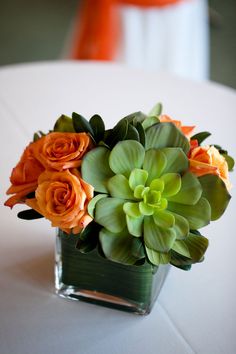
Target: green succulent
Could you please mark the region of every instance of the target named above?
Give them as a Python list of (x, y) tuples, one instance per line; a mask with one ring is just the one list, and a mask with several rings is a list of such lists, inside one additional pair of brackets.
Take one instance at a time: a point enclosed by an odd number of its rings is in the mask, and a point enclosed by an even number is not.
[[(126, 140), (118, 142), (111, 151), (103, 146), (98, 147), (86, 154), (82, 164), (82, 177), (95, 188), (97, 194), (89, 204), (88, 211), (98, 225), (103, 226), (98, 236), (105, 256), (111, 260), (127, 264), (133, 264), (146, 258), (154, 265), (170, 263), (186, 269), (193, 263), (201, 261), (208, 245), (208, 240), (196, 231), (210, 222), (213, 214), (218, 218), (223, 212), (229, 200), (229, 195), (217, 176), (210, 177), (210, 181), (201, 180), (187, 170), (189, 165), (187, 154), (189, 147), (189, 143), (185, 136), (171, 123), (157, 123), (147, 128), (145, 132), (145, 148), (140, 142), (133, 140)], [(209, 187), (213, 181), (217, 181), (216, 185), (221, 195), (217, 203)]]

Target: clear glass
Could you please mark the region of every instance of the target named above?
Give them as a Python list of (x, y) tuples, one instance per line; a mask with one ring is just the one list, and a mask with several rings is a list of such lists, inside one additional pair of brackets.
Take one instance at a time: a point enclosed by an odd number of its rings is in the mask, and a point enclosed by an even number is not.
[(158, 267), (154, 267), (146, 262), (142, 265), (125, 265), (110, 261), (101, 256), (96, 248), (85, 255), (75, 248), (77, 238), (73, 235), (64, 234), (61, 230), (58, 230), (56, 241), (55, 283), (57, 295), (75, 300), (80, 300), (143, 315), (150, 313), (164, 282), (170, 267), (169, 265), (162, 265)]

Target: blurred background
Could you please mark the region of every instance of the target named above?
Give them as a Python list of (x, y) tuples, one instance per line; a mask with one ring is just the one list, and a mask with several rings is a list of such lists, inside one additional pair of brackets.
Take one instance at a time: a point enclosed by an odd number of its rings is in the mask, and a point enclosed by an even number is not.
[[(80, 14), (83, 9), (81, 1), (75, 0), (12, 0), (6, 1), (0, 0), (0, 66), (12, 64), (38, 61), (67, 59), (72, 57), (77, 60), (75, 53), (72, 54), (81, 19)], [(203, 0), (206, 6), (209, 33), (205, 33), (206, 40), (204, 45), (208, 47), (205, 54), (207, 63), (209, 63), (205, 77), (217, 82), (231, 87), (236, 89), (236, 0), (230, 0), (225, 1), (219, 0), (209, 0), (208, 3)], [(132, 20), (131, 14), (127, 21), (127, 12), (122, 15), (129, 25)], [(201, 25), (196, 24), (197, 33), (201, 31)], [(133, 15), (133, 22), (135, 22), (138, 15)], [(195, 16), (189, 20), (192, 22)], [(178, 54), (178, 47), (176, 51)]]

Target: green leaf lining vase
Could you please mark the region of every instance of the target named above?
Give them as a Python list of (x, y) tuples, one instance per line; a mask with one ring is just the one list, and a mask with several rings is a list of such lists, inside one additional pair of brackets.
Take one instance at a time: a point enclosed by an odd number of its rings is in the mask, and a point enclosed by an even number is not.
[(103, 257), (100, 253), (97, 247), (88, 253), (82, 253), (76, 247), (76, 243), (78, 239), (75, 235), (68, 235), (59, 229), (56, 238), (56, 251), (55, 282), (57, 295), (76, 300), (80, 300), (142, 315), (150, 313), (164, 282), (169, 270), (170, 265), (166, 265), (154, 266), (147, 262), (141, 265), (126, 265), (111, 261)]

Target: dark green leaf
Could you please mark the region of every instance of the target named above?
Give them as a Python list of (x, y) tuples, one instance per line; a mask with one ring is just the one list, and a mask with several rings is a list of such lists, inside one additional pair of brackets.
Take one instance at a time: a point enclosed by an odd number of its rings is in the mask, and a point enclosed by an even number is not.
[(82, 116), (74, 112), (72, 114), (72, 118), (74, 130), (78, 133), (83, 132), (91, 134), (91, 136), (94, 136), (94, 133), (92, 128), (88, 121)]
[(137, 122), (136, 126), (135, 126), (138, 132), (139, 136), (139, 140), (141, 144), (145, 147), (145, 144), (146, 138), (144, 129), (141, 123), (139, 122)]
[(85, 253), (89, 252), (94, 249), (97, 245), (98, 241), (98, 236), (100, 229), (101, 231), (101, 226), (95, 223), (96, 222), (92, 222), (79, 234), (79, 238), (76, 244), (76, 248), (80, 250), (80, 252)]
[(115, 126), (107, 137), (105, 141), (106, 144), (112, 148), (113, 147), (120, 141), (125, 140), (126, 134), (127, 136), (128, 126), (128, 121), (126, 120), (122, 120)]
[(33, 140), (33, 142), (36, 142), (39, 138), (40, 140), (40, 137), (38, 133), (34, 133)]
[(89, 122), (92, 129), (94, 133), (94, 138), (97, 143), (99, 143), (104, 137), (105, 127), (104, 123), (102, 119), (99, 115), (95, 114), (97, 115), (92, 116)]
[(197, 140), (199, 144), (199, 145), (206, 139), (210, 136), (211, 136), (211, 133), (210, 133), (206, 131), (202, 132), (199, 133), (191, 137), (191, 140)]
[(127, 133), (125, 139), (126, 140), (134, 140), (139, 141), (139, 134), (136, 128), (130, 124), (128, 124), (128, 128)]
[(45, 217), (44, 216), (40, 214), (36, 211), (33, 209), (29, 209), (22, 211), (17, 214), (17, 215), (20, 219), (29, 220), (41, 218)]

